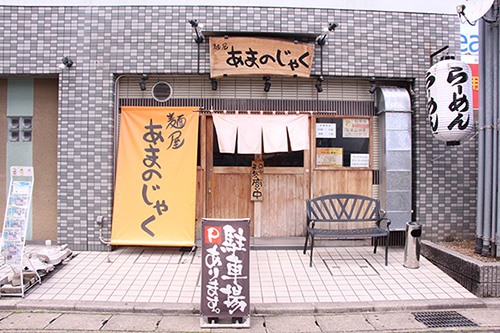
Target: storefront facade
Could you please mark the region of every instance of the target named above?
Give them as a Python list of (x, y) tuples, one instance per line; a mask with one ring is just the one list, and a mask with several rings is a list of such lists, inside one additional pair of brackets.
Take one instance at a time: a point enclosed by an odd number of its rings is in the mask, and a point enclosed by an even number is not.
[[(57, 226), (57, 235), (32, 234), (34, 240), (51, 237), (78, 250), (105, 250), (98, 238), (97, 215), (105, 216), (104, 236), (110, 236), (120, 106), (195, 106), (200, 115), (196, 204), (196, 229), (202, 217), (223, 218), (250, 218), (253, 237), (303, 237), (305, 230), (305, 200), (328, 193), (354, 193), (388, 199), (381, 175), (381, 149), (398, 143), (400, 138), (386, 135), (373, 93), (382, 87), (397, 87), (407, 92), (411, 107), (411, 161), (404, 165), (410, 174), (406, 184), (398, 184), (411, 192), (394, 196), (389, 202), (409, 206), (410, 218), (423, 223), (425, 238), (437, 240), (453, 237), (474, 237), (476, 201), (476, 143), (474, 139), (452, 149), (435, 140), (430, 133), (426, 108), (425, 72), (430, 66), (430, 55), (447, 44), (454, 55), (459, 53), (459, 20), (453, 15), (404, 12), (266, 7), (112, 6), (108, 7), (0, 7), (2, 32), (0, 67), (0, 95), (11, 96), (19, 79), (58, 81), (58, 87), (51, 88), (57, 95), (50, 101), (33, 101), (33, 132), (52, 133), (57, 139), (56, 150), (49, 154), (58, 166), (43, 167), (42, 158), (32, 158), (36, 181), (46, 179), (49, 169), (58, 176), (43, 188), (57, 190), (57, 194), (34, 194), (33, 230)], [(190, 19), (203, 23), (205, 31), (220, 36), (227, 34), (296, 40), (316, 45), (309, 78), (273, 76), (266, 80), (261, 76), (230, 76), (217, 78), (216, 91), (210, 78), (210, 38), (196, 44)], [(221, 153), (213, 117), (224, 112), (228, 114), (274, 115), (299, 114), (307, 116), (310, 149), (276, 153), (236, 154)], [(252, 200), (251, 181), (252, 161), (264, 161), (262, 200)], [(172, 88), (172, 98), (166, 102), (157, 102), (150, 91), (156, 82), (167, 82)], [(36, 120), (44, 117), (43, 105), (57, 105), (58, 123), (41, 125)], [(320, 48), (315, 40), (330, 21), (340, 26), (327, 37), (327, 43)], [(57, 200), (57, 207), (37, 209), (35, 205), (47, 196)], [(0, 105), (3, 121), (11, 116), (8, 97)], [(35, 212), (44, 210), (57, 214), (57, 219), (36, 217)], [(10, 152), (6, 150), (2, 182), (6, 183)], [(75, 63), (60, 70), (61, 58), (68, 56)], [(45, 147), (34, 149), (38, 139), (33, 136), (33, 157)], [(272, 85), (265, 91), (266, 82)]]

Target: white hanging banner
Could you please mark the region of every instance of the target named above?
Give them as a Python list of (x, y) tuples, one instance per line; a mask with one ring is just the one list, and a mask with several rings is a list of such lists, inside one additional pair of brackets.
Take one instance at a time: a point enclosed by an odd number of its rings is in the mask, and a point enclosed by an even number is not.
[(235, 142), (237, 136), (238, 154), (258, 154), (262, 153), (262, 140), (263, 138), (264, 153), (283, 152), (288, 152), (288, 138), (292, 151), (309, 150), (308, 115), (227, 115), (213, 114), (214, 123), (217, 133), (219, 148), (221, 153), (235, 153)]

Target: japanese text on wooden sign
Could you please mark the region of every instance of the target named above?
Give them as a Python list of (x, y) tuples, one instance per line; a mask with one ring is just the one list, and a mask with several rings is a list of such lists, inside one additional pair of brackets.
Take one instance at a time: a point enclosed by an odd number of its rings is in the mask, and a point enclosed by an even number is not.
[(249, 253), (250, 231), (250, 219), (229, 220), (209, 219), (203, 218), (202, 223), (202, 274), (201, 315), (206, 317), (229, 318), (227, 317), (238, 318), (248, 317), (250, 309), (249, 274)]
[(120, 133), (111, 238), (111, 245), (193, 246), (195, 239), (196, 177), (197, 167), (198, 127), (199, 115), (192, 111), (194, 107), (124, 107), (121, 114)]
[(210, 55), (211, 77), (216, 78), (226, 76), (265, 75), (271, 75), (309, 78), (312, 65), (314, 50), (314, 44), (309, 43), (295, 42), (281, 39), (265, 38), (243, 37), (210, 37)]
[(264, 171), (264, 161), (252, 161), (251, 170), (251, 201), (263, 201), (263, 193)]

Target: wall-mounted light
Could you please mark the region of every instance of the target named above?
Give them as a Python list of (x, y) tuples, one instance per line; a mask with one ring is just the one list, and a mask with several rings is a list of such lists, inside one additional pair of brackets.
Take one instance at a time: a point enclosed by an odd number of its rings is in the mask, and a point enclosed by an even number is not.
[(317, 81), (318, 81), (316, 85), (315, 86), (317, 90), (318, 94), (319, 93), (323, 92), (322, 83), (324, 80), (323, 76), (319, 76), (321, 77), (318, 77)]
[(373, 77), (369, 80), (371, 84), (371, 88), (369, 90), (370, 93), (373, 94), (374, 94), (378, 87), (376, 84), (376, 80), (375, 77)]
[(141, 78), (141, 82), (139, 83), (141, 91), (145, 91), (146, 89), (146, 80), (148, 80), (148, 75), (144, 74), (142, 74)]
[(197, 22), (199, 21), (192, 19), (188, 21), (191, 25), (194, 30), (196, 35), (195, 40), (195, 42), (199, 44), (203, 42), (204, 38), (204, 37), (201, 31), (202, 31), (203, 25)]
[(66, 55), (63, 59), (62, 57), (62, 62), (58, 67), (62, 70), (68, 68), (69, 68), (73, 65), (73, 61), (68, 57)]
[(264, 76), (263, 79), (265, 81), (264, 90), (265, 92), (269, 92), (271, 85), (270, 81), (269, 83), (270, 77), (268, 76)]
[(212, 90), (215, 90), (213, 91), (217, 90), (218, 83), (216, 79), (211, 79), (211, 84)]
[(328, 23), (328, 26), (324, 28), (322, 33), (316, 38), (316, 43), (317, 41), (318, 45), (322, 46), (326, 44), (326, 40), (329, 34), (336, 29), (339, 25), (336, 23), (331, 22), (333, 23)]

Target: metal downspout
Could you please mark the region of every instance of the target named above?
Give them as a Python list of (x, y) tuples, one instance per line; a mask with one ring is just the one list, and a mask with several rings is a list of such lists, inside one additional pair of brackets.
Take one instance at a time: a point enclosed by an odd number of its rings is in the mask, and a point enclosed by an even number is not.
[[(494, 256), (496, 251), (495, 246), (497, 223), (499, 213), (498, 198), (498, 183), (497, 181), (499, 172), (498, 167), (499, 167), (498, 160), (498, 148), (499, 144), (498, 139), (498, 128), (497, 128), (499, 113), (499, 44), (499, 28), (498, 23), (492, 24), (491, 25), (493, 29), (492, 39), (493, 77), (494, 88), (493, 98), (492, 127), (493, 143), (493, 158), (492, 165), (493, 163), (492, 194), (492, 211), (490, 244), (491, 248), (489, 252), (489, 256)], [(498, 17), (498, 6), (495, 1), (494, 8), (494, 17)]]
[(485, 68), (491, 70), (486, 70), (485, 76), (486, 80), (484, 88), (486, 96), (485, 111), (485, 140), (484, 145), (485, 160), (484, 168), (485, 172), (484, 177), (484, 194), (483, 239), (482, 255), (486, 256), (490, 255), (491, 226), (492, 208), (492, 184), (493, 168), (492, 164), (493, 146), (493, 122), (494, 96), (495, 92), (493, 89), (494, 85), (493, 64), (493, 59), (495, 52), (493, 52), (491, 40), (493, 36), (492, 26), (489, 24), (485, 26), (485, 39), (486, 49)]
[[(485, 90), (480, 88), (479, 91), (479, 117), (478, 124), (479, 122), (478, 147), (478, 170), (477, 205), (476, 230), (476, 242), (475, 253), (482, 253), (483, 224), (484, 187), (484, 130), (483, 130), (485, 122), (484, 116), (485, 106)], [(479, 87), (485, 87), (485, 49), (485, 43), (479, 42)], [(485, 41), (485, 23), (483, 20), (479, 20), (479, 41)]]

